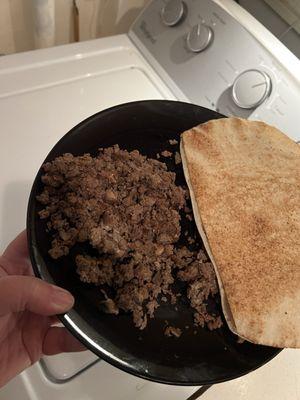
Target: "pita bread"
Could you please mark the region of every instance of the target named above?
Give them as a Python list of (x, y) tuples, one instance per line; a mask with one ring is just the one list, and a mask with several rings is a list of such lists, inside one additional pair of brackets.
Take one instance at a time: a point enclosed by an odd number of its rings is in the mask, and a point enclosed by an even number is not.
[(262, 122), (250, 121), (237, 118), (226, 118), (210, 121), (183, 133), (181, 141), (181, 154), (185, 175), (191, 196), (196, 223), (216, 272), (221, 294), (223, 311), (230, 329), (240, 336), (254, 343), (280, 347), (300, 347), (300, 147), (277, 129)]

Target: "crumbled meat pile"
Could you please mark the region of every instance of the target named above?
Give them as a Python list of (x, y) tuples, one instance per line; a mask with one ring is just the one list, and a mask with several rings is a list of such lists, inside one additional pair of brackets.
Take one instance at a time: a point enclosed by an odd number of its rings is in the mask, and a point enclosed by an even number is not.
[(212, 313), (208, 312), (206, 301), (210, 295), (215, 296), (218, 292), (218, 288), (215, 273), (212, 264), (207, 259), (205, 253), (201, 250), (197, 253), (189, 251), (186, 247), (184, 247), (177, 250), (176, 254), (175, 263), (180, 270), (176, 275), (179, 279), (188, 283), (187, 292), (187, 296), (190, 301), (191, 306), (195, 309), (194, 318), (194, 323), (202, 327), (206, 324), (211, 331), (222, 326), (222, 322), (220, 316), (217, 316)]
[[(175, 173), (168, 171), (164, 163), (141, 155), (137, 150), (129, 152), (116, 146), (101, 150), (96, 158), (88, 154), (81, 156), (66, 154), (43, 166), (44, 173), (42, 179), (44, 190), (36, 199), (45, 206), (39, 213), (41, 219), (47, 219), (47, 226), (53, 235), (52, 246), (48, 253), (55, 259), (67, 255), (72, 247), (78, 242), (86, 242), (98, 251), (95, 256), (83, 253), (77, 255), (75, 260), (79, 277), (83, 281), (101, 286), (105, 299), (102, 303), (108, 313), (118, 314), (120, 309), (131, 312), (136, 326), (141, 329), (145, 328), (148, 317), (152, 318), (160, 300), (175, 302), (176, 298), (172, 288), (173, 283), (178, 279), (187, 283), (187, 295), (194, 310), (195, 325), (208, 326), (211, 330), (222, 325), (220, 316), (211, 314), (207, 311), (206, 300), (217, 293), (218, 289), (213, 268), (201, 250), (190, 251), (187, 247), (175, 247), (181, 234), (180, 219), (180, 210), (186, 209), (187, 191), (175, 184)], [(105, 291), (105, 285), (114, 289), (114, 296), (108, 297)]]

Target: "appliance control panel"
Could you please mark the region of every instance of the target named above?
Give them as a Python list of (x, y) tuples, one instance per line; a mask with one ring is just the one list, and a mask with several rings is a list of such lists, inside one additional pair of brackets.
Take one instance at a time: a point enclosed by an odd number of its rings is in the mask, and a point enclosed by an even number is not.
[(228, 116), (236, 116), (264, 121), (276, 126), (295, 140), (300, 141), (300, 115), (299, 111), (300, 101), (300, 89), (297, 83), (265, 48), (235, 19), (227, 11), (212, 0), (153, 0), (137, 19), (130, 30), (129, 36), (152, 66), (178, 98), (216, 110)]

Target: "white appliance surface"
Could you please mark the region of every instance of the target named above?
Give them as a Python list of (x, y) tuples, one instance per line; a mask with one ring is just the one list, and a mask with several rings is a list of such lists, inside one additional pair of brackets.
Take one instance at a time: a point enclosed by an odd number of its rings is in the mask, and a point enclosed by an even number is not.
[[(219, 4), (244, 25), (260, 42), (252, 42), (252, 38), (243, 31), (244, 46), (251, 45), (256, 57), (246, 59), (234, 69), (243, 57), (232, 53), (235, 60), (223, 59), (224, 53), (218, 53), (223, 70), (215, 70), (217, 78), (211, 79), (208, 59), (213, 53), (224, 21), (236, 30), (240, 29), (230, 18), (216, 9), (212, 19), (205, 21), (214, 30), (215, 40), (207, 50), (196, 54), (189, 54), (185, 47), (179, 49), (177, 63), (169, 63), (167, 48), (163, 40), (184, 44), (185, 33), (194, 26), (196, 16), (202, 23), (204, 12), (191, 14), (193, 20), (186, 19), (183, 26), (166, 27), (161, 23), (160, 16), (161, 7), (167, 4), (167, 0), (154, 0), (140, 18), (130, 34), (9, 56), (0, 58), (0, 109), (1, 131), (0, 164), (0, 252), (25, 227), (26, 209), (29, 192), (37, 170), (53, 145), (70, 129), (85, 118), (100, 110), (125, 102), (143, 99), (175, 99), (191, 101), (217, 109), (217, 101), (224, 91), (229, 92), (234, 79), (249, 65), (265, 72), (271, 77), (272, 93), (255, 109), (244, 111), (233, 106), (230, 96), (223, 99), (223, 108), (239, 115), (265, 120), (278, 126), (296, 141), (300, 140), (299, 124), (300, 94), (299, 80), (300, 64), (259, 25), (231, 0), (216, 0), (214, 6)], [(65, 399), (142, 400), (162, 399), (183, 400), (190, 398), (198, 388), (169, 386), (149, 382), (125, 373), (100, 360), (88, 351), (80, 354), (66, 354), (45, 358), (13, 380), (0, 391), (0, 400), (14, 399), (35, 400)], [(241, 378), (211, 387), (201, 395), (203, 399), (254, 400), (300, 400), (300, 350), (284, 350), (268, 364)], [(189, 7), (204, 5), (205, 12), (210, 13), (209, 1), (185, 0)], [(199, 83), (201, 79), (210, 91), (206, 98), (203, 88), (199, 87), (198, 94), (194, 92), (193, 82)], [(164, 46), (165, 51), (155, 50), (156, 46)], [(144, 36), (138, 30), (141, 25)], [(150, 31), (157, 26), (159, 31)], [(209, 84), (205, 84), (204, 73)], [(231, 67), (231, 75), (226, 75)]]

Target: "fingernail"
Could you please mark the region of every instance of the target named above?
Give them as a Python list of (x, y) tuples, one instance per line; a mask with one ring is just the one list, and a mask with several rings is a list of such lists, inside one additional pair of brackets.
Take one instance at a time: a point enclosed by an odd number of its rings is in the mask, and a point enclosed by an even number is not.
[(61, 288), (54, 285), (52, 285), (53, 289), (54, 289), (51, 298), (52, 296), (51, 301), (52, 305), (60, 311), (68, 310), (72, 307), (74, 303), (74, 299), (72, 295), (67, 291)]

